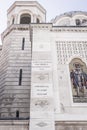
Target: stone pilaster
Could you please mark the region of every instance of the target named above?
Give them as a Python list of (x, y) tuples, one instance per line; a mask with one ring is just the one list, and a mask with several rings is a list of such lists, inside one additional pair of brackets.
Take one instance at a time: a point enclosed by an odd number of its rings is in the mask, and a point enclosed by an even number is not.
[[(46, 46), (46, 44), (44, 45), (44, 43), (33, 43), (32, 62), (32, 74), (31, 91), (31, 99), (30, 116), (30, 130), (54, 130), (54, 112), (53, 95), (53, 90), (52, 73), (52, 60), (50, 43), (46, 43), (49, 44), (49, 45)], [(49, 49), (48, 47), (49, 46)]]

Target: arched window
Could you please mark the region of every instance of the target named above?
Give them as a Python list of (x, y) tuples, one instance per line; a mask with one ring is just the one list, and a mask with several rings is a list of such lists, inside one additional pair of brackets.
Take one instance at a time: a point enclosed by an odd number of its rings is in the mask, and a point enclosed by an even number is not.
[(87, 94), (87, 68), (85, 63), (80, 59), (78, 58), (76, 58), (72, 60), (69, 65), (70, 73), (71, 84), (73, 97), (73, 101), (76, 103), (86, 102), (87, 104), (87, 98), (86, 100)]
[(19, 118), (19, 110), (17, 110), (16, 113), (16, 118)]
[(83, 23), (87, 23), (87, 19), (83, 19), (82, 22)]
[(22, 50), (24, 50), (25, 44), (25, 38), (23, 38), (22, 41)]
[(27, 24), (31, 23), (31, 15), (29, 14), (22, 14), (20, 18), (20, 24)]
[(76, 19), (76, 25), (79, 26), (81, 25), (81, 21), (78, 19)]
[(13, 17), (12, 22), (13, 25), (15, 20), (15, 19)]
[(36, 23), (40, 23), (40, 21), (37, 17)]

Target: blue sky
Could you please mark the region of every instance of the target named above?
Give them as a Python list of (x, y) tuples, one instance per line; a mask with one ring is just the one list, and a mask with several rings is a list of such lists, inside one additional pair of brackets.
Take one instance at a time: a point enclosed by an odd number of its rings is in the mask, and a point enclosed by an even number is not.
[[(66, 12), (73, 11), (87, 11), (87, 0), (36, 0), (46, 9), (47, 13), (47, 22), (48, 22), (53, 18), (54, 18), (58, 15), (62, 14)], [(16, 1), (14, 0), (1, 0), (0, 5), (0, 34), (6, 29), (7, 23), (7, 15), (6, 17), (7, 13), (7, 9)], [(20, 1), (26, 1), (24, 0), (17, 0)], [(30, 0), (26, 0), (28, 1)], [(1, 44), (1, 40), (0, 42)]]

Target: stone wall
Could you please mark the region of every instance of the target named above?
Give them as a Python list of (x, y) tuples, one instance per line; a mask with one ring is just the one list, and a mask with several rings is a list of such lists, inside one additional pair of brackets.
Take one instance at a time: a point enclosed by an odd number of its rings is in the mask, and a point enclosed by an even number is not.
[[(16, 116), (16, 111), (19, 111), (19, 117), (22, 118), (29, 118), (29, 111), (30, 99), (29, 101), (30, 95), (31, 75), (31, 50), (30, 33), (29, 26), (27, 26), (27, 29), (22, 30), (17, 28), (16, 31), (14, 28), (10, 33), (10, 34), (6, 36), (3, 42), (3, 49), (1, 59), (1, 80), (0, 84), (1, 88), (1, 96), (0, 94), (1, 103), (0, 110), (1, 114), (1, 118), (15, 118)], [(22, 70), (21, 82), (21, 86), (19, 83), (20, 77), (20, 70)], [(15, 24), (12, 28), (16, 27), (20, 27), (21, 29), (21, 25), (17, 26)], [(9, 28), (8, 33), (10, 30)], [(24, 39), (26, 40), (23, 41), (23, 39)], [(21, 47), (25, 46), (24, 47), (24, 48)], [(23, 44), (24, 41), (24, 45)]]

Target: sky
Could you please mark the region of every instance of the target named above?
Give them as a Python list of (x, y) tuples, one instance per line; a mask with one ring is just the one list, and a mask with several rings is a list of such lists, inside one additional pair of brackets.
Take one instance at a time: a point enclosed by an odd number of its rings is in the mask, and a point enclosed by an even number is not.
[[(62, 14), (66, 12), (75, 11), (87, 11), (87, 0), (37, 0), (46, 10), (47, 12), (46, 17), (46, 21), (49, 22), (50, 22), (50, 20), (54, 18), (58, 15)], [(1, 0), (0, 3), (0, 45), (1, 43), (1, 33), (6, 29), (7, 25), (7, 9), (16, 1), (14, 0)], [(20, 1), (26, 1), (24, 0), (17, 0)], [(25, 0), (28, 1), (29, 1), (29, 0)], [(30, 0), (31, 2), (32, 0)], [(32, 1), (36, 1), (34, 0)]]

